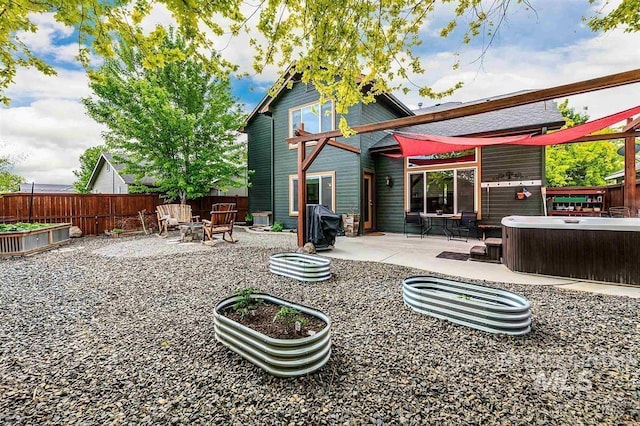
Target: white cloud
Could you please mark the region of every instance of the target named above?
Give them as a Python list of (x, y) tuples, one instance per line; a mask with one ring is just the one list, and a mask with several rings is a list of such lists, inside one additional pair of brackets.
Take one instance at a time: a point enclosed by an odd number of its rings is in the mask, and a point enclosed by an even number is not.
[(79, 156), (88, 148), (101, 143), (100, 133), (104, 128), (85, 115), (84, 106), (77, 100), (53, 99), (38, 100), (27, 106), (9, 108), (2, 110), (1, 139), (5, 153), (17, 159), (13, 172), (20, 175), (30, 182), (68, 184), (75, 180), (72, 170), (79, 168)]
[(22, 99), (49, 99), (53, 98), (66, 99), (77, 99), (90, 95), (91, 91), (88, 85), (88, 78), (85, 71), (81, 70), (70, 70), (58, 68), (57, 75), (51, 76), (47, 76), (32, 68), (26, 69), (23, 68), (18, 70), (14, 84), (8, 88), (7, 92), (8, 96), (12, 98), (15, 103), (22, 103)]
[[(442, 101), (436, 101), (420, 98), (415, 90), (408, 95), (398, 95), (398, 97), (412, 107), (416, 107), (418, 102), (423, 102), (427, 106), (438, 102), (453, 101), (469, 101), (529, 89), (541, 89), (635, 69), (640, 62), (640, 50), (636, 48), (640, 43), (640, 33), (626, 33), (616, 30), (555, 49), (544, 51), (538, 51), (513, 47), (491, 48), (485, 57), (482, 65), (471, 62), (480, 55), (478, 50), (469, 50), (461, 54), (461, 68), (455, 72), (450, 69), (451, 56), (447, 54), (424, 58), (428, 74), (411, 78), (420, 84), (429, 84), (437, 90), (443, 90), (458, 81), (463, 81), (465, 85), (452, 96)], [(634, 106), (638, 105), (638, 85), (631, 85), (616, 89), (609, 89), (571, 97), (569, 104), (579, 110), (587, 105), (590, 118), (598, 118)]]

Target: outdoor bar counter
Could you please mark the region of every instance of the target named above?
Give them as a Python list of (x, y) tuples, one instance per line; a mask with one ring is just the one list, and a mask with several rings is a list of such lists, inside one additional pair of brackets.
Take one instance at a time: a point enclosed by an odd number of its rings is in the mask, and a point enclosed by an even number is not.
[(509, 269), (514, 271), (624, 284), (640, 285), (640, 218), (559, 217), (531, 216), (509, 216), (502, 219), (503, 251), (503, 262)]

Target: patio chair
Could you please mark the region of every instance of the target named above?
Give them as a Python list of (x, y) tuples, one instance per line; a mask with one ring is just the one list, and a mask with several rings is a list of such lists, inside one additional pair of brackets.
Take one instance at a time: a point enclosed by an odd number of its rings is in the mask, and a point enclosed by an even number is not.
[(403, 228), (405, 236), (408, 237), (409, 235), (407, 232), (407, 227), (411, 228), (411, 227), (420, 229), (419, 230), (421, 240), (426, 232), (424, 224), (423, 218), (421, 217), (419, 212), (405, 212), (404, 217), (404, 226)]
[(460, 240), (462, 239), (463, 233), (465, 242), (468, 241), (469, 234), (471, 230), (475, 230), (476, 236), (479, 240), (479, 230), (477, 226), (477, 212), (471, 211), (463, 211), (459, 220), (455, 222), (450, 229), (454, 235), (456, 232)]
[(163, 205), (157, 205), (156, 210), (159, 227), (159, 234), (167, 236), (169, 227), (176, 227), (181, 224), (199, 222), (201, 216), (196, 216), (192, 215), (192, 209), (190, 205), (176, 204), (167, 204)]
[(629, 207), (626, 207), (620, 206), (618, 207), (610, 207), (609, 209), (609, 213), (610, 217), (623, 218), (627, 218), (631, 217), (630, 211)]
[[(236, 218), (237, 212), (235, 203), (220, 203), (212, 205), (211, 218), (210, 220), (203, 220), (203, 227), (205, 234), (204, 240), (208, 239), (213, 243), (214, 239), (213, 234), (222, 234), (222, 239), (230, 243), (234, 243), (238, 241), (233, 238), (233, 229)], [(225, 238), (225, 234), (228, 235), (229, 240)]]

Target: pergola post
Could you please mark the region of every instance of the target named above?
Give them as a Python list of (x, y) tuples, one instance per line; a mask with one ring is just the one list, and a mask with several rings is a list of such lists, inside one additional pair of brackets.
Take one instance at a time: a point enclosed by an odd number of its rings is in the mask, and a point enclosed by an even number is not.
[[(625, 165), (624, 188), (624, 206), (628, 207), (632, 216), (637, 216), (636, 195), (636, 164), (635, 137), (627, 137), (625, 140)], [(627, 127), (631, 126), (633, 121), (629, 118)]]
[(304, 167), (304, 162), (306, 155), (306, 142), (300, 142), (298, 145), (298, 165), (297, 169), (298, 181), (298, 186), (297, 190), (298, 198), (298, 230), (297, 234), (298, 240), (298, 247), (302, 247), (305, 243), (306, 237), (306, 170)]

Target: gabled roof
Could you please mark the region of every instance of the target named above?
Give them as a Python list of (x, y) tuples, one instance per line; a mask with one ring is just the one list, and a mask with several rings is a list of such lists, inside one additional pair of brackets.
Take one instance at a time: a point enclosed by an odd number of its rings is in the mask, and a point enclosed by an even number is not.
[[(120, 173), (125, 169), (125, 165), (117, 162), (111, 154), (106, 152), (102, 152), (93, 170), (90, 178), (87, 183), (86, 188), (88, 189), (92, 188), (99, 173), (104, 164), (108, 163), (111, 167), (122, 179), (128, 185), (136, 183), (133, 175), (129, 174), (124, 174)], [(144, 176), (140, 181), (141, 184), (147, 186), (154, 186), (157, 180), (156, 178)]]
[[(503, 136), (520, 134), (537, 131), (543, 128), (550, 130), (558, 129), (564, 125), (565, 121), (554, 103), (550, 101), (543, 101), (454, 119), (412, 126), (399, 129), (403, 132), (444, 136), (479, 136), (498, 135)], [(489, 100), (514, 95), (507, 94), (496, 97), (482, 99), (465, 103), (461, 102), (449, 102), (415, 110), (416, 115), (424, 114), (456, 108), (463, 106), (485, 102)], [(383, 138), (369, 150), (373, 151), (387, 151), (398, 147), (396, 140), (389, 134)]]
[[(288, 83), (292, 81), (296, 82), (295, 78), (299, 76), (299, 73), (294, 73), (292, 69), (293, 66), (289, 66), (283, 75), (284, 79), (275, 96), (271, 96), (267, 93), (263, 98), (256, 106), (247, 118), (246, 123), (249, 123), (257, 114), (268, 112), (271, 103), (275, 101), (286, 88)], [(384, 101), (403, 116), (409, 116), (414, 115), (414, 112), (394, 96), (391, 94), (382, 94), (377, 97)]]

